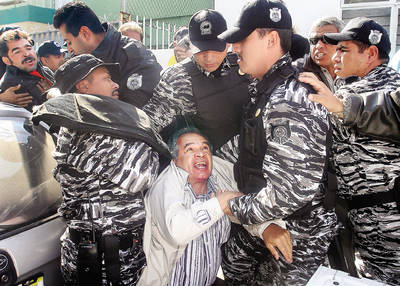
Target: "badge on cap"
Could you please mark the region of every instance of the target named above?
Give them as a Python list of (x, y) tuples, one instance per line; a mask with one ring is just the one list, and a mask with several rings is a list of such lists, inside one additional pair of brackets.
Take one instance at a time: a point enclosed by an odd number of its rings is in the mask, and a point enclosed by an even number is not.
[(212, 34), (211, 30), (212, 28), (212, 24), (208, 21), (203, 21), (200, 25), (201, 36), (202, 35), (208, 35)]
[(380, 31), (376, 30), (371, 30), (368, 38), (370, 42), (372, 45), (376, 45), (380, 43), (382, 37), (382, 33)]
[(277, 8), (271, 8), (270, 11), (270, 19), (274, 22), (279, 22), (281, 19), (281, 9)]
[(61, 45), (57, 42), (53, 42), (56, 47), (61, 48)]

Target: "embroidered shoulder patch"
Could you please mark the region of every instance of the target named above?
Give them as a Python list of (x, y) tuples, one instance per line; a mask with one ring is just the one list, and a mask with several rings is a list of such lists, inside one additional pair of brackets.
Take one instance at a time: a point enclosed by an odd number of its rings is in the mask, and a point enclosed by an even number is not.
[(290, 124), (289, 126), (289, 121), (286, 121), (286, 122), (279, 124), (271, 124), (271, 140), (277, 143), (282, 144), (286, 143), (289, 139), (291, 135)]
[(135, 90), (139, 89), (142, 85), (142, 78), (143, 76), (139, 74), (133, 73), (127, 80), (127, 88), (131, 90)]

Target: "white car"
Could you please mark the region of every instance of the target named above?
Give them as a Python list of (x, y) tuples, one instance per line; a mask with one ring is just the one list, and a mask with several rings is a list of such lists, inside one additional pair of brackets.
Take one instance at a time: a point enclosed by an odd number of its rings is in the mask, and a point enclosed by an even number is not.
[(59, 185), (52, 176), (52, 171), (56, 164), (51, 155), (55, 147), (53, 139), (42, 125), (33, 126), (30, 120), (31, 113), (23, 108), (0, 102), (0, 286), (17, 285), (55, 286), (63, 284), (60, 269), (60, 237), (66, 228), (63, 219), (56, 213), (61, 201), (61, 193)]

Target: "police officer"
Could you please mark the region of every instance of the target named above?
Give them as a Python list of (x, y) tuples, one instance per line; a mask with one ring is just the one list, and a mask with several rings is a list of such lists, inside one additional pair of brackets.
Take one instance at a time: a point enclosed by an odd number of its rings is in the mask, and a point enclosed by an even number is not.
[(109, 24), (105, 23), (101, 24), (97, 16), (87, 5), (82, 2), (70, 2), (57, 10), (53, 19), (54, 27), (59, 30), (67, 44), (68, 50), (72, 55), (87, 54), (92, 54), (106, 62), (119, 63), (120, 67), (120, 72), (116, 82), (120, 85), (121, 96), (120, 99), (141, 108), (150, 98), (153, 90), (160, 78), (161, 67), (152, 53), (148, 50), (139, 42), (127, 37), (124, 37)]
[(52, 41), (47, 41), (42, 43), (39, 47), (37, 51), (37, 54), (40, 60), (43, 65), (49, 68), (54, 72), (64, 63), (65, 53), (65, 51), (58, 42)]
[(227, 54), (227, 46), (226, 42), (217, 38), (219, 34), (226, 30), (227, 26), (224, 18), (219, 12), (209, 9), (197, 11), (191, 18), (189, 24), (189, 34), (193, 56), (186, 59), (168, 68), (163, 74), (159, 83), (155, 89), (153, 96), (143, 110), (152, 118), (157, 130), (162, 131), (173, 122), (177, 115), (185, 115), (191, 118), (196, 126), (209, 138), (213, 146), (217, 149), (238, 133), (242, 107), (248, 100), (247, 86), (249, 82), (247, 78), (239, 73), (235, 55)]
[[(54, 174), (62, 189), (63, 200), (59, 211), (67, 222), (67, 229), (61, 239), (61, 267), (66, 285), (135, 285), (142, 269), (145, 265), (145, 256), (143, 251), (142, 238), (145, 219), (145, 211), (143, 201), (143, 193), (154, 181), (158, 173), (160, 154), (168, 156), (167, 148), (157, 134), (153, 130), (145, 113), (131, 105), (118, 101), (118, 86), (112, 79), (118, 68), (118, 64), (107, 64), (91, 55), (83, 54), (73, 58), (60, 67), (55, 74), (56, 85), (63, 94), (49, 100), (36, 111), (33, 117), (34, 122), (44, 121), (50, 125), (60, 127), (56, 149), (53, 155), (57, 163)], [(75, 91), (80, 93), (67, 93)]]
[(319, 105), (308, 101), (309, 89), (296, 79), (296, 70), (291, 64), (291, 59), (288, 53), (290, 49), (292, 29), (291, 17), (286, 7), (279, 1), (253, 0), (245, 5), (235, 26), (218, 36), (233, 44), (233, 51), (238, 54), (238, 61), (241, 71), (249, 74), (255, 78), (251, 93), (252, 99), (246, 107), (239, 139), (239, 157), (235, 167), (239, 189), (245, 196), (231, 199), (225, 213), (232, 214), (244, 224), (253, 224), (276, 218), (283, 218), (293, 238), (293, 260), (291, 264), (284, 260), (276, 260), (262, 252), (262, 245), (244, 232), (241, 227), (232, 232), (232, 238), (226, 243), (224, 261), (224, 273), (229, 285), (265, 285), (269, 282), (273, 285), (304, 285), (320, 265), (324, 262), (329, 245), (337, 230), (336, 215), (332, 209), (327, 209), (324, 203), (325, 189), (324, 177), (326, 173), (327, 157), (327, 135), (329, 124), (326, 110)]
[(400, 219), (400, 200), (398, 195), (400, 186), (400, 160), (399, 151), (400, 145), (398, 119), (399, 96), (397, 92), (400, 86), (400, 74), (387, 66), (391, 46), (389, 36), (383, 27), (371, 19), (361, 17), (350, 20), (341, 33), (325, 34), (326, 39), (338, 45), (334, 58), (336, 74), (343, 79), (343, 85), (333, 94), (308, 74), (302, 76), (302, 80), (314, 85), (319, 95), (313, 95), (312, 99), (325, 105), (336, 116), (332, 117), (334, 125), (334, 141), (333, 152), (339, 184), (339, 195), (349, 203), (348, 215), (354, 229), (355, 245), (362, 261), (359, 271), (362, 275), (394, 285), (400, 285), (400, 239), (398, 234)]

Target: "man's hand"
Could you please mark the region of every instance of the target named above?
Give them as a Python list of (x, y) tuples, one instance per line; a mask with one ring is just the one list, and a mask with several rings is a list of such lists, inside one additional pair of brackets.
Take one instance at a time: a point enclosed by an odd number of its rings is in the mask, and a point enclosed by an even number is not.
[(229, 200), (233, 198), (242, 196), (243, 194), (239, 192), (230, 191), (226, 191), (218, 190), (217, 194), (216, 195), (217, 198), (221, 208), (226, 215), (232, 215), (232, 213), (230, 209), (228, 204)]
[(16, 91), (20, 89), (21, 85), (20, 84), (16, 86), (10, 87), (2, 93), (0, 93), (0, 101), (1, 101), (17, 105), (24, 107), (28, 106), (32, 101), (32, 96), (29, 95), (29, 93), (15, 93)]
[(338, 114), (338, 116), (343, 117), (344, 106), (342, 101), (335, 96), (326, 85), (317, 78), (313, 73), (308, 72), (304, 72), (299, 74), (299, 81), (309, 84), (316, 90), (317, 94), (310, 94), (308, 98), (312, 101), (322, 104), (329, 111)]
[(41, 94), (45, 93), (47, 90), (51, 88), (51, 85), (44, 79), (40, 79), (40, 81), (36, 84), (38, 85), (36, 85), (39, 90)]
[(277, 261), (279, 258), (279, 254), (275, 248), (279, 249), (279, 250), (283, 255), (287, 262), (292, 263), (292, 244), (290, 236), (290, 232), (273, 223), (265, 229), (262, 235), (264, 242), (266, 246)]

